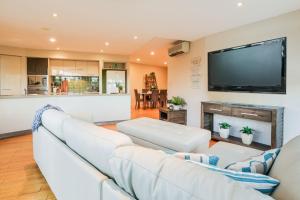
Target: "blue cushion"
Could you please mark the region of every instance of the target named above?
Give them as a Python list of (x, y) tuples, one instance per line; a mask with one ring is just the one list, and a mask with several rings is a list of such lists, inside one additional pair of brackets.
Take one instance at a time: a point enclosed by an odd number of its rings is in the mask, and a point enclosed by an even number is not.
[(274, 149), (266, 151), (262, 154), (258, 156), (254, 157), (251, 158), (245, 161), (237, 162), (231, 164), (226, 167), (226, 169), (243, 172), (253, 173), (268, 174), (268, 173), (272, 166), (276, 158), (280, 151), (279, 147), (278, 149)]
[(271, 195), (276, 188), (280, 183), (278, 180), (268, 176), (260, 174), (254, 173), (252, 173), (238, 172), (226, 169), (219, 168), (215, 166), (208, 165), (201, 163), (200, 163), (192, 161), (189, 161), (206, 168), (208, 169), (224, 175), (233, 180), (242, 183), (240, 184), (245, 184), (250, 187), (251, 187), (256, 190), (268, 195)]
[(174, 156), (181, 159), (194, 161), (197, 162), (212, 165), (216, 166), (219, 160), (219, 158), (218, 156), (210, 155), (195, 153), (175, 153)]

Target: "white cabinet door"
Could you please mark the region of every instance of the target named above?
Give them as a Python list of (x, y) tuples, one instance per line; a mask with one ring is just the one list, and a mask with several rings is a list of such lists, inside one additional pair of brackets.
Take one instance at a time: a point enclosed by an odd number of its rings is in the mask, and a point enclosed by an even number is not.
[(0, 61), (0, 67), (1, 73), (0, 71), (1, 78), (0, 76), (1, 95), (21, 95), (23, 92), (21, 86), (22, 79), (21, 74), (21, 57), (13, 56), (6, 56), (2, 55)]
[(87, 64), (87, 75), (90, 76), (99, 76), (99, 62), (93, 61), (88, 61)]
[(51, 59), (50, 61), (50, 65), (51, 75), (56, 76), (64, 75), (64, 61), (62, 60), (55, 60)]
[(87, 62), (85, 61), (76, 61), (76, 75), (79, 76), (87, 76)]
[(64, 60), (64, 65), (63, 72), (65, 76), (75, 76), (76, 74), (76, 62), (72, 60)]

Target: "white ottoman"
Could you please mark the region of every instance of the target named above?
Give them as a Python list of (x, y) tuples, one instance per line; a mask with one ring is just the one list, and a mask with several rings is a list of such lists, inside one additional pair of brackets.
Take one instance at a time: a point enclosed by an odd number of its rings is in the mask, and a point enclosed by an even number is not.
[(207, 130), (199, 128), (191, 127), (163, 121), (149, 118), (140, 118), (132, 120), (126, 121), (117, 124), (117, 130), (129, 136), (133, 141), (135, 143), (142, 146), (163, 150), (169, 152), (202, 152), (207, 150), (209, 146), (209, 142), (211, 138), (211, 133)]

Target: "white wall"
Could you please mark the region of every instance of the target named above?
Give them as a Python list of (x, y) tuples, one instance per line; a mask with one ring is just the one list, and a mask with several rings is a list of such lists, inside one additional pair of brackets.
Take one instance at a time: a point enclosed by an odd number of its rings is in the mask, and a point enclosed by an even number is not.
[[(193, 42), (191, 46), (191, 53), (169, 59), (168, 80), (168, 85), (169, 95), (179, 95), (185, 97), (188, 103), (188, 124), (194, 126), (200, 127), (200, 102), (204, 100), (213, 100), (254, 104), (284, 106), (285, 110), (284, 135), (284, 143), (300, 134), (299, 122), (300, 110), (300, 31), (300, 11), (290, 13), (280, 16), (220, 33), (215, 34), (198, 40)], [(280, 37), (287, 37), (287, 95), (266, 94), (262, 94), (223, 92), (208, 92), (207, 87), (207, 53), (211, 51), (270, 39)], [(201, 56), (201, 87), (198, 89), (191, 89), (191, 58)]]
[(83, 96), (77, 95), (79, 96), (38, 96), (16, 97), (0, 97), (0, 108), (1, 112), (0, 117), (0, 134), (31, 129), (32, 122), (36, 111), (43, 106), (49, 104), (61, 107), (65, 112), (77, 118), (91, 122), (106, 122), (130, 119), (131, 112), (130, 105), (130, 95), (101, 95)]

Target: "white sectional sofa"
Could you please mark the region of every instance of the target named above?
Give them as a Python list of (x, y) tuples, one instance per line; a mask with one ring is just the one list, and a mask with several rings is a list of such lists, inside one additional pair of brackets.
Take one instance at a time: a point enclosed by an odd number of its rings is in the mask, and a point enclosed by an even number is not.
[[(197, 165), (181, 160), (163, 152), (135, 145), (128, 136), (118, 132), (109, 130), (72, 118), (66, 114), (55, 110), (47, 110), (42, 116), (42, 126), (33, 133), (33, 140), (34, 158), (40, 169), (58, 200), (130, 200), (134, 199), (147, 200), (198, 200), (203, 199), (207, 200), (264, 199), (272, 199), (272, 197), (266, 196), (255, 190), (233, 181), (224, 176)], [(281, 199), (285, 199), (282, 195), (287, 194), (288, 199), (296, 199), (300, 196), (295, 193), (295, 187), (299, 185), (299, 178), (293, 177), (292, 182), (296, 185), (292, 185), (288, 178), (284, 178), (282, 172), (278, 172), (281, 168), (280, 163), (275, 164), (272, 174), (278, 179), (282, 178), (285, 184), (290, 184), (291, 188), (281, 185), (274, 194)], [(291, 144), (294, 150), (287, 155), (294, 156), (299, 155), (299, 151), (295, 149), (295, 144)], [(280, 161), (286, 162), (285, 158), (278, 157)], [(300, 137), (295, 143), (300, 145)], [(291, 194), (287, 193), (290, 188), (293, 192)], [(299, 170), (299, 161), (296, 165)]]

